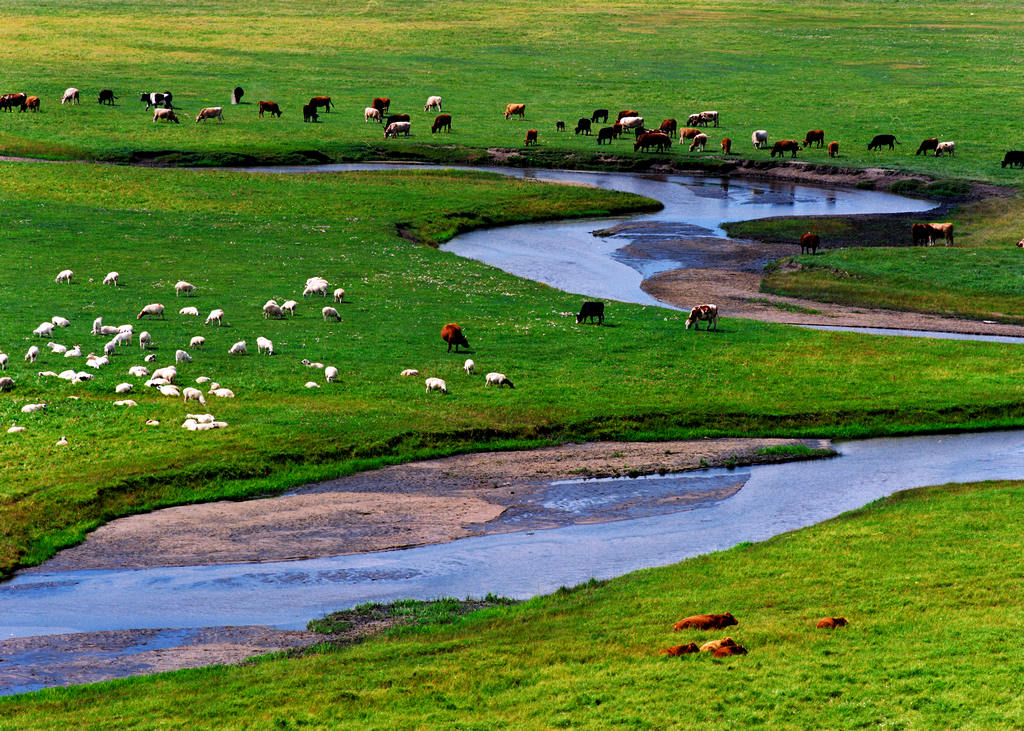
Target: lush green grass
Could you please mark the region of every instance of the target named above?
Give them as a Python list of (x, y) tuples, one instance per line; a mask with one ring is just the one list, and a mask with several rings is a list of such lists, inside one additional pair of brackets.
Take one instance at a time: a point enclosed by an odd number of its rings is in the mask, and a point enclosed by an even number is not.
[[(590, 155), (597, 150), (594, 138), (573, 137), (574, 122), (597, 107), (639, 110), (652, 124), (711, 108), (720, 111), (723, 127), (711, 131), (710, 159), (721, 135), (731, 136), (739, 153), (767, 159), (767, 152), (753, 153), (748, 142), (752, 129), (767, 128), (773, 139), (800, 138), (810, 129), (825, 129), (827, 139), (840, 141), (841, 158), (830, 162), (825, 150), (803, 150), (799, 158), (838, 165), (898, 165), (936, 176), (1018, 181), (1022, 173), (999, 168), (1004, 150), (1023, 146), (1010, 79), (1017, 73), (1017, 45), (1024, 23), (1013, 2), (962, 5), (951, 0), (926, 3), (729, 0), (704, 5), (648, 0), (643, 3), (582, 0), (571, 7), (531, 0), (496, 5), (457, 0), (440, 4), (417, 0), (366, 5), (335, 1), (307, 4), (270, 0), (254, 6), (234, 0), (170, 3), (159, 0), (81, 0), (74, 4), (13, 0), (4, 4), (4, 27), (0, 32), (5, 90), (23, 90), (44, 99), (40, 114), (0, 114), (0, 150), (20, 154), (124, 160), (139, 151), (184, 150), (215, 159), (223, 152), (285, 159), (291, 152), (318, 151), (332, 157), (361, 157), (383, 149), (414, 152), (421, 143), (521, 147), (527, 126), (541, 129), (541, 145)], [(201, 106), (227, 105), (224, 124), (154, 125), (138, 100), (139, 91), (173, 90), (176, 103), (193, 116)], [(379, 126), (363, 123), (362, 111), (377, 94), (391, 97), (393, 111), (413, 113), (414, 138), (385, 144)], [(454, 117), (454, 132), (442, 141), (431, 138), (424, 100), (439, 93)], [(301, 123), (300, 105), (318, 93), (330, 95), (339, 106), (319, 126)], [(913, 156), (919, 140), (933, 136), (957, 141), (956, 159)], [(893, 152), (867, 152), (865, 143), (877, 132), (894, 132), (903, 144)], [(278, 100), (286, 117), (257, 120), (256, 100)], [(507, 102), (526, 102), (527, 121), (505, 121), (501, 115)], [(66, 86), (83, 89), (83, 105), (73, 109), (58, 105)], [(95, 101), (98, 89), (110, 87), (120, 96), (117, 108), (100, 108)], [(228, 106), (230, 89), (241, 84), (251, 105)], [(570, 131), (556, 136), (554, 121), (566, 120)], [(632, 154), (628, 141), (618, 141), (613, 151)], [(676, 146), (671, 155), (697, 158)]]
[[(18, 386), (0, 401), (0, 425), (24, 424), (26, 433), (3, 436), (5, 459), (0, 468), (0, 570), (40, 560), (105, 519), (166, 504), (254, 495), (382, 464), (459, 451), (597, 438), (652, 439), (714, 435), (848, 435), (1021, 424), (1024, 363), (991, 344), (910, 341), (788, 329), (761, 323), (726, 321), (717, 334), (685, 332), (683, 317), (660, 309), (612, 304), (607, 327), (576, 326), (572, 314), (580, 299), (398, 237), (397, 222), (433, 241), (449, 234), (460, 220), (496, 222), (617, 210), (646, 204), (645, 200), (586, 188), (504, 180), (501, 176), (448, 172), (287, 176), (21, 163), (0, 184), (6, 215), (5, 255), (20, 264), (0, 271), (0, 344), (13, 358), (8, 371)], [(138, 386), (139, 408), (115, 407), (113, 389), (142, 358), (137, 347), (123, 348), (92, 382), (76, 386), (35, 373), (66, 368), (68, 360), (45, 351), (35, 365), (21, 361), (34, 327), (56, 313), (72, 319), (72, 328), (57, 331), (59, 341), (99, 352), (104, 340), (87, 334), (94, 316), (114, 324), (131, 322), (151, 332), (161, 366), (196, 333), (207, 337), (207, 347), (179, 370), (185, 384), (204, 374), (237, 392), (237, 399), (211, 402), (207, 408), (232, 426), (224, 431), (193, 433), (178, 428), (189, 407)], [(438, 332), (450, 320), (464, 325), (479, 371), (504, 371), (519, 385), (514, 391), (491, 389), (461, 373), (462, 357), (447, 354)], [(347, 290), (340, 324), (323, 322), (318, 310), (325, 303), (299, 297), (306, 277), (320, 274)], [(302, 357), (340, 367), (342, 382), (311, 392), (303, 384), (322, 375), (299, 364)], [(228, 328), (209, 327), (176, 311), (184, 304), (225, 309)], [(260, 306), (270, 298), (301, 300), (295, 319), (264, 321)], [(276, 356), (228, 357), (230, 343), (246, 339), (252, 354), (257, 334), (274, 340)], [(425, 394), (422, 380), (397, 376), (408, 366), (449, 380), (451, 395)], [(143, 305), (156, 300), (168, 306), (166, 321), (133, 320)], [(199, 287), (195, 298), (172, 297), (173, 283), (183, 277)], [(64, 266), (77, 272), (73, 286), (58, 286), (52, 278)], [(119, 270), (123, 286), (112, 288), (99, 283), (108, 270)], [(23, 403), (48, 401), (46, 412), (20, 414)], [(65, 449), (52, 446), (62, 434), (71, 442)], [(162, 421), (158, 429), (142, 426), (147, 417)]]
[[(426, 628), (296, 659), (272, 659), (239, 667), (206, 669), (0, 699), (0, 728), (99, 728), (121, 723), (136, 728), (709, 728), (1015, 728), (1024, 724), (1024, 703), (1018, 689), (1024, 654), (1016, 632), (1024, 618), (1024, 598), (1019, 590), (1019, 537), (1024, 527), (1024, 483), (1001, 483), (927, 489), (901, 494), (829, 522), (768, 541), (539, 598), (514, 607), (485, 610), (445, 626)], [(727, 636), (749, 648), (746, 656), (716, 661), (705, 655), (668, 658), (657, 653), (666, 646)], [(721, 632), (672, 632), (672, 623), (689, 614), (729, 610), (740, 623)], [(815, 630), (817, 618), (847, 616), (851, 625), (835, 632)]]

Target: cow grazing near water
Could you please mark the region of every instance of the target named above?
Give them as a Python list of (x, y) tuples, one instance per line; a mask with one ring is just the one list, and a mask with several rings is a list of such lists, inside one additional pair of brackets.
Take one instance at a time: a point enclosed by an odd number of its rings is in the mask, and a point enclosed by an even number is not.
[(706, 134), (701, 133), (693, 137), (692, 143), (689, 148), (690, 153), (696, 150), (703, 152), (709, 139)]
[(524, 143), (524, 146), (536, 146), (538, 143), (538, 129), (531, 129), (527, 131), (526, 136)]
[(270, 101), (258, 101), (258, 116), (262, 118), (266, 113), (280, 118), (282, 113), (277, 103)]
[(1013, 150), (1006, 152), (1001, 164), (1002, 169), (1008, 167), (1006, 166), (1024, 168), (1024, 151)]
[(583, 303), (579, 312), (576, 316), (576, 323), (581, 324), (586, 320), (593, 324), (595, 316), (598, 320), (598, 325), (603, 324), (604, 310), (605, 306), (604, 302), (596, 301), (587, 301)]
[(525, 114), (526, 104), (524, 103), (519, 104), (513, 103), (508, 103), (504, 113), (504, 117), (507, 121), (513, 116), (518, 116), (521, 120), (525, 120)]
[(729, 626), (738, 625), (738, 622), (731, 613), (727, 612), (723, 614), (708, 614), (696, 615), (685, 618), (674, 624), (673, 630), (678, 631), (686, 629), (711, 630), (712, 629), (723, 629)]
[(791, 157), (795, 158), (798, 150), (800, 149), (800, 143), (796, 140), (779, 140), (774, 143), (770, 153), (773, 158), (777, 155), (782, 157), (786, 151), (791, 152)]
[(689, 329), (692, 324), (695, 330), (699, 330), (699, 321), (707, 321), (707, 330), (713, 329), (717, 330), (718, 314), (718, 309), (717, 305), (712, 304), (694, 305), (693, 306), (685, 323), (685, 329)]
[(154, 108), (153, 120), (154, 122), (161, 121), (180, 123), (178, 118), (172, 109)]
[(612, 141), (616, 136), (614, 127), (603, 127), (598, 131), (597, 142), (600, 145), (606, 142), (610, 145)]
[(439, 114), (435, 119), (431, 129), (431, 134), (444, 130), (451, 132), (452, 118), (450, 114)]
[(173, 93), (166, 91), (161, 93), (157, 92), (147, 93), (141, 93), (140, 100), (146, 102), (146, 108), (147, 112), (152, 107), (162, 107), (168, 109), (173, 109)]
[(468, 349), (470, 346), (459, 325), (450, 323), (443, 326), (441, 333), (442, 340), (448, 344), (448, 352), (450, 353), (453, 345), (457, 354), (460, 346)]
[(939, 138), (929, 138), (922, 141), (915, 154), (916, 155), (926, 154), (928, 152), (935, 150), (939, 143)]
[(888, 134), (880, 134), (874, 136), (872, 140), (868, 143), (867, 150), (880, 150), (884, 146), (888, 146), (888, 149), (894, 150), (896, 144), (901, 144), (894, 135)]
[(441, 112), (442, 106), (442, 96), (429, 96), (424, 107), (424, 112), (428, 111), (432, 109), (438, 112)]
[(592, 130), (591, 125), (591, 120), (588, 118), (579, 118), (576, 126), (574, 132), (577, 135), (582, 134), (591, 135)]
[(219, 122), (223, 122), (222, 113), (222, 107), (208, 107), (200, 110), (196, 117), (195, 121), (197, 124), (201, 121), (209, 119), (218, 119)]
[(936, 146), (934, 154), (935, 157), (946, 155), (953, 157), (955, 157), (955, 141), (944, 141), (946, 142), (941, 142)]
[(646, 132), (639, 135), (634, 145), (634, 151), (641, 150), (645, 152), (654, 146), (658, 152), (663, 152), (671, 148), (672, 140), (668, 135), (662, 132)]
[(411, 122), (407, 121), (399, 121), (388, 124), (385, 130), (385, 139), (402, 135), (409, 137), (411, 130)]
[(935, 240), (939, 238), (944, 238), (947, 246), (951, 246), (954, 242), (954, 237), (953, 224), (947, 222), (943, 223), (913, 223), (911, 229), (913, 245), (924, 245), (925, 241), (929, 246), (933, 245)]
[(806, 253), (809, 251), (812, 255), (815, 254), (820, 245), (820, 239), (817, 234), (808, 232), (801, 236), (800, 243), (801, 253)]
[(766, 130), (755, 130), (751, 136), (751, 140), (755, 149), (760, 149), (767, 144), (768, 138), (768, 134)]
[(303, 121), (308, 122), (317, 123), (319, 115), (316, 110), (316, 107), (311, 104), (307, 104), (302, 107), (303, 113)]
[(99, 92), (98, 99), (98, 103), (102, 105), (107, 104), (113, 106), (116, 98), (112, 89), (104, 89)]
[(593, 123), (601, 122), (602, 123), (607, 124), (608, 116), (609, 112), (608, 109), (595, 109), (590, 117), (590, 121)]
[(332, 106), (334, 106), (330, 97), (328, 96), (317, 96), (310, 99), (308, 105), (316, 109), (320, 107), (323, 107), (325, 111), (329, 113)]
[(388, 113), (390, 105), (390, 97), (375, 97), (372, 102), (371, 106), (372, 106), (380, 111), (382, 115), (386, 115)]
[(731, 154), (731, 138), (726, 137), (721, 140), (721, 149), (723, 154), (727, 155)]
[(829, 157), (832, 158), (837, 157), (839, 152), (839, 144), (836, 140), (829, 143), (827, 148)]
[(817, 143), (817, 147), (820, 148), (824, 146), (824, 139), (825, 135), (823, 130), (811, 130), (806, 133), (803, 145), (804, 149)]

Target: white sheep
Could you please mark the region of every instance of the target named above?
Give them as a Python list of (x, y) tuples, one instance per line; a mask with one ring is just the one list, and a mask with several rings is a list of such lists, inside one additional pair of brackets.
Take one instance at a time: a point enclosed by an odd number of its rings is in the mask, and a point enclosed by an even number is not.
[(114, 405), (121, 406), (133, 407), (138, 405), (137, 402), (132, 399), (125, 399), (119, 400), (114, 402)]
[(181, 392), (179, 388), (172, 384), (168, 384), (157, 387), (160, 393), (165, 396), (171, 396), (176, 397), (181, 396)]
[(263, 307), (264, 318), (267, 319), (271, 318), (278, 319), (284, 319), (284, 310), (274, 302), (268, 302)]
[(234, 355), (243, 355), (247, 354), (246, 341), (242, 340), (235, 343), (229, 349), (228, 353)]
[(162, 319), (164, 319), (164, 305), (157, 303), (152, 303), (143, 307), (137, 316), (137, 320), (141, 320), (143, 316), (153, 317), (159, 316)]
[(333, 298), (336, 303), (342, 302), (344, 297), (345, 291), (343, 288), (336, 288), (333, 293)]
[(129, 345), (131, 342), (133, 333), (126, 331), (119, 331), (113, 338), (111, 341), (115, 346)]
[(215, 417), (211, 414), (206, 413), (204, 414), (193, 414), (189, 413), (185, 415), (187, 419), (192, 419), (199, 423), (214, 423)]
[(425, 378), (426, 392), (428, 394), (433, 390), (437, 390), (446, 395), (448, 392), (447, 386), (445, 381), (439, 378)]
[[(160, 423), (159, 420), (151, 419), (147, 419), (147, 420), (144, 425), (151, 426), (159, 426)], [(133, 403), (132, 403), (131, 405), (137, 405)]]
[(53, 338), (53, 330), (54, 326), (52, 322), (43, 322), (32, 333), (38, 337)]
[(295, 314), (295, 309), (298, 303), (294, 300), (286, 300), (281, 306), (282, 310), (289, 312), (293, 317)]
[(195, 349), (203, 349), (205, 345), (205, 338), (202, 336), (193, 336), (190, 341), (189, 347)]
[(95, 335), (99, 333), (99, 329), (102, 325), (102, 316), (96, 318), (93, 322), (92, 328), (91, 330), (91, 334)]
[(41, 371), (36, 374), (40, 377), (58, 377), (58, 374), (52, 371), (46, 370), (48, 371)]
[(52, 316), (51, 321), (54, 325), (65, 328), (70, 326), (70, 321), (62, 316)]
[(55, 280), (57, 284), (64, 282), (70, 285), (73, 277), (73, 271), (69, 269), (65, 269), (60, 271)]
[(322, 308), (322, 313), (324, 321), (328, 321), (329, 319), (333, 319), (339, 322), (341, 321), (340, 315), (334, 307), (327, 306)]
[(157, 358), (156, 354), (149, 354), (144, 357), (144, 361), (148, 363), (156, 362)]
[(95, 334), (101, 336), (114, 336), (119, 332), (117, 327), (113, 326), (102, 325)]
[(175, 362), (182, 363), (187, 363), (192, 361), (191, 357), (187, 351), (181, 349), (177, 349), (175, 353)]
[(399, 376), (408, 377), (421, 375), (418, 369), (406, 369), (401, 372)]
[(28, 350), (24, 359), (27, 362), (34, 363), (40, 352), (38, 346), (32, 345)]
[(66, 437), (66, 436), (61, 435), (63, 436), (53, 445), (58, 446), (64, 446), (68, 445), (68, 441)]
[(149, 348), (151, 342), (151, 334), (147, 331), (142, 331), (138, 337), (140, 348), (144, 350)]
[(67, 351), (67, 347), (61, 344), (54, 342), (50, 342), (45, 345), (56, 355), (61, 355)]
[(169, 381), (165, 378), (159, 377), (155, 377), (147, 380), (144, 384), (146, 387), (153, 388), (157, 388), (164, 385), (169, 385)]
[(198, 423), (193, 419), (187, 419), (182, 423), (182, 427), (190, 431), (196, 431), (198, 428)]
[(178, 281), (175, 285), (176, 297), (182, 294), (185, 296), (189, 296), (195, 290), (195, 286), (186, 281)]
[(187, 387), (182, 390), (182, 395), (186, 403), (191, 400), (198, 401), (202, 406), (206, 404), (205, 398), (203, 394), (199, 389), (191, 387)]
[(76, 344), (73, 348), (66, 350), (63, 354), (65, 358), (80, 357), (82, 356), (81, 346)]
[(0, 352), (0, 370), (6, 370), (8, 363), (8, 355), (4, 353)]
[(115, 393), (121, 394), (130, 392), (134, 388), (133, 384), (124, 382), (119, 384), (115, 386)]
[(105, 356), (101, 357), (94, 357), (87, 360), (87, 366), (97, 369), (109, 364), (110, 362), (109, 358)]
[(178, 314), (183, 315), (194, 316), (198, 317), (200, 314), (196, 306), (188, 306), (180, 309)]
[(200, 376), (195, 379), (196, 384), (202, 384), (210, 382), (211, 380), (209, 377), (205, 376)]
[(105, 285), (118, 286), (119, 273), (115, 271), (110, 271), (105, 277), (102, 282)]
[(305, 288), (302, 293), (303, 297), (314, 294), (319, 294), (322, 296), (326, 297), (329, 285), (327, 280), (320, 277), (312, 277), (306, 280)]
[(308, 367), (322, 369), (324, 368), (324, 364), (317, 362), (312, 362), (307, 359), (302, 359), (301, 362), (304, 365)]
[(329, 383), (333, 383), (337, 380), (339, 373), (338, 368), (331, 366), (327, 366), (324, 371), (325, 380)]
[(309, 381), (304, 384), (304, 386), (309, 389), (312, 388), (320, 388), (320, 386), (317, 382)]
[(467, 375), (471, 375), (475, 368), (475, 362), (471, 359), (466, 359), (463, 366), (463, 369)]
[(82, 371), (75, 373), (75, 377), (71, 379), (71, 383), (76, 384), (85, 381), (89, 381), (94, 380), (94, 375), (87, 372)]
[(10, 377), (4, 376), (6, 377), (0, 377), (0, 392), (4, 392), (12, 390), (14, 386), (14, 380)]
[(234, 398), (235, 396), (234, 392), (227, 388), (219, 388), (211, 391), (212, 394), (220, 398)]
[(131, 324), (123, 324), (116, 327), (117, 333), (120, 334), (126, 334), (130, 335), (134, 333), (134, 326)]
[(177, 371), (176, 367), (172, 365), (173, 366), (168, 366), (154, 370), (152, 374), (154, 378), (165, 378), (169, 383), (173, 383), (177, 376)]
[(33, 413), (39, 411), (45, 410), (46, 406), (46, 403), (32, 403), (24, 405), (21, 409), (21, 413)]
[(19, 433), (25, 431), (25, 427), (21, 426), (13, 425), (7, 429), (7, 433), (13, 434), (14, 433)]
[(148, 377), (150, 373), (149, 369), (144, 366), (137, 365), (129, 368), (128, 372), (130, 376), (137, 377)]
[(58, 374), (58, 378), (70, 381), (75, 378), (77, 372), (72, 369), (68, 369), (63, 371)]
[(485, 375), (485, 386), (495, 385), (500, 387), (507, 384), (510, 388), (514, 388), (512, 383), (504, 374), (496, 372), (491, 372)]
[(215, 321), (219, 325), (217, 326), (222, 326), (222, 319), (224, 314), (223, 310), (218, 308), (211, 311), (204, 323), (208, 325)]
[(112, 340), (104, 345), (104, 355), (108, 357), (113, 355), (115, 352), (118, 344), (116, 340)]
[(274, 355), (274, 349), (272, 341), (264, 337), (257, 337), (256, 341), (257, 343), (258, 353), (265, 353), (269, 355)]

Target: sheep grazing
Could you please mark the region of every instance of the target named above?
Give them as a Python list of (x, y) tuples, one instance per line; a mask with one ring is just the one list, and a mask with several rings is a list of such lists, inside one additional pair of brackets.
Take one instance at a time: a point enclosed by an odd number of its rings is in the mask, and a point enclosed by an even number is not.
[(187, 315), (194, 316), (198, 317), (200, 313), (195, 306), (188, 306), (180, 309), (179, 312), (180, 315)]
[(43, 322), (32, 333), (38, 337), (53, 338), (53, 330), (54, 326), (52, 322)]
[(404, 369), (400, 374), (400, 376), (406, 377), (413, 376), (417, 376), (421, 373), (416, 369)]
[(0, 392), (4, 392), (12, 390), (14, 386), (14, 380), (10, 377), (0, 377)]
[(34, 363), (40, 352), (38, 346), (32, 345), (28, 350), (24, 358), (26, 362)]
[(209, 392), (213, 395), (220, 398), (234, 398), (235, 396), (234, 392), (227, 388), (218, 388)]
[(298, 303), (294, 300), (286, 300), (281, 306), (282, 310), (287, 312), (294, 317), (295, 314), (295, 309)]
[(8, 363), (8, 355), (4, 353), (0, 353), (0, 370), (6, 370)]
[(309, 381), (305, 383), (305, 387), (308, 388), (320, 388), (320, 385), (315, 382), (311, 381)]
[(263, 308), (264, 319), (284, 319), (284, 310), (273, 301), (266, 303)]
[(63, 317), (59, 316), (52, 316), (51, 321), (54, 325), (65, 328), (70, 326), (70, 321)]
[(218, 308), (211, 311), (204, 323), (208, 325), (215, 321), (218, 326), (222, 326), (222, 319), (224, 314), (223, 310)]
[(66, 283), (70, 285), (73, 277), (73, 271), (69, 269), (64, 270), (60, 271), (55, 280), (56, 284)]
[(439, 378), (432, 378), (434, 377), (425, 379), (426, 391), (428, 394), (432, 391), (436, 390), (441, 392), (443, 394), (448, 394), (447, 386), (445, 381)]
[(243, 340), (235, 343), (231, 346), (228, 352), (232, 355), (243, 355), (247, 354), (246, 346), (246, 342)]
[[(138, 405), (137, 402), (132, 399), (126, 399), (122, 400), (114, 401), (114, 405), (121, 406), (133, 407)], [(147, 424), (149, 423), (147, 420)]]
[(173, 383), (177, 376), (177, 370), (175, 366), (165, 366), (167, 367), (159, 368), (153, 371), (153, 378), (162, 378), (166, 379), (168, 383)]
[(138, 337), (140, 348), (144, 350), (150, 346), (151, 342), (151, 334), (147, 331), (142, 331)]
[(119, 331), (110, 342), (117, 346), (127, 345), (131, 343), (132, 336), (132, 332), (128, 331)]
[(332, 366), (325, 367), (324, 373), (325, 379), (328, 383), (332, 383), (336, 381), (338, 376), (339, 372), (337, 368)]
[(257, 342), (258, 354), (263, 353), (270, 355), (274, 355), (274, 350), (272, 341), (264, 337), (257, 337), (256, 342)]
[(121, 394), (129, 392), (133, 390), (134, 386), (130, 383), (119, 383), (115, 388), (115, 393)]
[(191, 357), (187, 351), (181, 349), (177, 349), (175, 353), (175, 362), (180, 363), (187, 363), (192, 361)]
[(104, 345), (104, 355), (108, 357), (113, 355), (115, 353), (117, 346), (117, 342), (113, 340)]
[(179, 388), (172, 384), (166, 384), (158, 387), (159, 392), (164, 396), (175, 397), (181, 396), (181, 392)]
[(154, 303), (144, 306), (137, 316), (137, 320), (141, 320), (143, 316), (153, 317), (159, 316), (162, 319), (164, 319), (164, 305), (157, 303)]
[(195, 286), (186, 281), (178, 281), (174, 286), (176, 294), (176, 297), (180, 295), (189, 296), (194, 292)]
[(144, 366), (140, 366), (136, 365), (129, 368), (128, 372), (130, 376), (137, 377), (148, 377), (150, 373), (149, 369)]
[(485, 386), (495, 385), (499, 387), (506, 385), (510, 388), (514, 388), (513, 383), (504, 374), (496, 372), (489, 372), (485, 378)]
[(464, 362), (463, 369), (467, 375), (471, 375), (474, 371), (475, 367), (475, 363), (472, 359), (468, 359)]
[(187, 387), (182, 390), (183, 399), (186, 403), (191, 400), (198, 401), (202, 406), (206, 404), (205, 398), (203, 394), (199, 389), (191, 387)]
[(339, 322), (341, 321), (340, 315), (337, 310), (333, 307), (329, 306), (322, 308), (322, 314), (324, 321), (328, 321), (329, 319), (333, 319)]
[(336, 288), (333, 293), (333, 298), (334, 302), (338, 303), (343, 301), (345, 290), (342, 288)]
[(203, 349), (205, 345), (205, 338), (202, 336), (193, 336), (190, 341), (189, 347), (195, 349)]
[(21, 409), (21, 413), (32, 413), (46, 409), (46, 403), (31, 403), (24, 405)]
[(102, 282), (105, 285), (118, 286), (119, 273), (115, 271), (110, 271), (105, 277)]

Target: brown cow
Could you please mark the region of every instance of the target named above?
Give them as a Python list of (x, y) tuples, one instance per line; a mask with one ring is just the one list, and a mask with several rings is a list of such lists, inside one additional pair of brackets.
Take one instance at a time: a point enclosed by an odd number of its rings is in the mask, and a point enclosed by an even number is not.
[(639, 135), (634, 145), (634, 151), (640, 150), (647, 151), (652, 147), (655, 147), (659, 153), (671, 148), (671, 138), (666, 134), (662, 132), (648, 132), (643, 134)]
[(698, 653), (699, 649), (695, 642), (689, 642), (691, 643), (665, 648), (658, 653), (672, 657), (676, 657), (688, 654)]
[(660, 131), (670, 135), (677, 131), (677, 120), (673, 118), (665, 119), (661, 124), (659, 130)]
[(332, 103), (330, 96), (319, 96), (317, 97), (312, 97), (307, 106), (311, 107), (315, 110), (321, 106), (325, 108), (325, 111), (329, 113)]
[(803, 147), (806, 148), (816, 143), (818, 148), (824, 147), (824, 130), (812, 130), (807, 132), (803, 143)]
[(526, 103), (519, 104), (511, 103), (506, 106), (504, 114), (505, 119), (509, 120), (513, 115), (518, 116), (521, 120), (525, 120), (525, 113)]
[(715, 658), (721, 658), (731, 656), (744, 655), (749, 653), (746, 648), (740, 645), (729, 645), (718, 648), (714, 651), (712, 656)]
[(691, 152), (698, 149), (703, 152), (708, 141), (708, 138), (706, 134), (701, 133), (693, 137), (689, 150)]
[(939, 138), (930, 138), (922, 141), (915, 155), (920, 155), (936, 149), (939, 143)]
[(828, 144), (828, 151), (829, 157), (833, 158), (838, 156), (839, 148), (839, 144), (837, 141), (833, 141)]
[(734, 618), (732, 614), (727, 612), (723, 614), (708, 614), (696, 615), (685, 618), (676, 623), (673, 628), (676, 632), (685, 629), (698, 629), (702, 630), (719, 629), (734, 625), (738, 625), (738, 621)]
[(632, 116), (639, 116), (639, 112), (635, 110), (622, 110), (618, 113), (616, 121), (619, 122), (622, 118)]
[(726, 637), (721, 639), (710, 641), (699, 647), (700, 652), (713, 652), (724, 646), (735, 646), (736, 644), (734, 640), (730, 637)]
[(922, 244), (926, 240), (929, 246), (933, 245), (935, 240), (941, 237), (945, 239), (947, 246), (953, 245), (953, 223), (916, 223), (912, 225), (912, 238), (914, 245)]
[(849, 625), (848, 624), (848, 620), (844, 617), (827, 617), (818, 621), (815, 628), (822, 629), (832, 629)]
[(721, 148), (723, 153), (727, 155), (731, 154), (731, 139), (727, 137), (721, 140)]
[(276, 102), (268, 101), (258, 101), (258, 116), (263, 117), (265, 112), (270, 114), (272, 117), (276, 115), (279, 119), (282, 114), (278, 104)]
[(538, 144), (538, 129), (531, 129), (527, 131), (524, 146), (530, 146), (531, 144), (535, 146)]
[(775, 142), (770, 153), (773, 158), (778, 154), (781, 158), (784, 152), (788, 151), (791, 152), (791, 157), (795, 158), (797, 152), (800, 148), (800, 143), (796, 140), (780, 140)]
[(25, 93), (9, 93), (0, 97), (0, 107), (6, 111), (10, 111), (13, 107), (20, 107), (20, 111), (24, 111), (27, 97)]
[(680, 135), (679, 140), (682, 145), (684, 139), (691, 139), (702, 132), (698, 129), (689, 127), (680, 130)]
[(26, 108), (30, 109), (34, 112), (38, 111), (40, 107), (40, 98), (37, 96), (28, 96), (25, 101), (25, 105), (22, 109), (23, 112)]
[(380, 111), (382, 115), (386, 115), (388, 113), (390, 104), (390, 98), (386, 97), (382, 98), (378, 97), (373, 99), (372, 106)]
[(801, 236), (800, 241), (801, 253), (805, 253), (808, 249), (812, 255), (815, 254), (820, 245), (820, 239), (818, 235), (814, 233), (806, 233)]
[(709, 331), (714, 325), (714, 329), (717, 330), (718, 312), (718, 307), (714, 304), (704, 304), (693, 306), (685, 323), (685, 329), (689, 329), (693, 325), (695, 330), (699, 330), (699, 321), (705, 321), (708, 323), (707, 328)]
[(460, 345), (468, 349), (470, 347), (467, 340), (463, 334), (459, 325), (452, 323), (444, 325), (441, 332), (441, 337), (448, 345), (448, 352), (450, 353), (453, 345), (457, 354)]
[(451, 132), (451, 127), (452, 119), (450, 114), (441, 114), (436, 117), (431, 129), (431, 134), (444, 130)]

